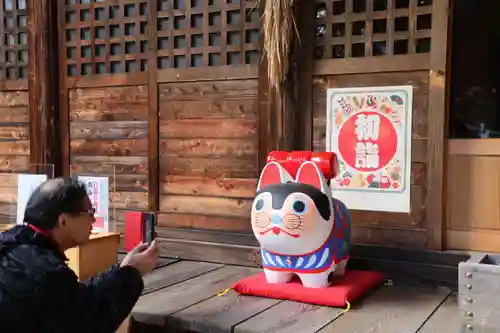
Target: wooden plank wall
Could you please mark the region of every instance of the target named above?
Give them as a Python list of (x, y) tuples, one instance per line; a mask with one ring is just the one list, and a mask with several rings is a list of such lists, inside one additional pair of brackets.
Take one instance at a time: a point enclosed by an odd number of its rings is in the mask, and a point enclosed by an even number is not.
[(148, 62), (148, 42), (153, 45), (156, 38), (153, 27), (155, 23), (148, 23), (150, 12), (156, 12), (156, 5), (141, 1), (130, 0), (119, 2), (107, 1), (79, 3), (58, 1), (58, 24), (59, 46), (61, 60), (59, 67), (61, 90), (60, 125), (62, 129), (62, 154), (65, 174), (78, 175), (109, 176), (110, 196), (110, 219), (120, 231), (123, 225), (123, 210), (147, 210), (149, 206), (149, 155), (150, 92), (148, 82), (149, 74), (156, 73), (153, 62)]
[(108, 176), (110, 183), (110, 212), (119, 229), (123, 220), (123, 210), (147, 210), (148, 206), (148, 90), (146, 85), (133, 86), (94, 87), (73, 89), (69, 90), (70, 138), (71, 174), (79, 175)]
[(428, 71), (415, 71), (413, 72), (337, 75), (316, 77), (314, 84), (314, 116), (313, 147), (314, 151), (324, 151), (326, 146), (325, 140), (326, 134), (326, 89), (337, 87), (356, 87), (386, 85), (414, 85), (413, 124), (412, 139), (411, 214), (403, 214), (380, 212), (352, 211), (352, 216), (355, 226), (352, 233), (352, 240), (356, 243), (362, 243), (421, 248), (426, 247), (425, 211), (427, 150), (427, 138), (429, 79)]
[[(268, 120), (258, 116), (264, 104), (260, 81), (263, 70), (259, 71), (259, 16), (252, 1), (191, 2), (191, 7), (182, 2), (128, 0), (118, 3), (112, 0), (73, 4), (59, 0), (58, 20), (60, 57), (60, 113), (63, 166), (67, 173), (111, 177), (111, 212), (121, 232), (124, 210), (156, 210), (159, 216), (159, 233), (164, 253), (189, 259), (220, 261), (239, 264), (247, 263), (255, 241), (251, 232), (249, 217), (259, 166), (259, 146), (266, 147), (259, 135), (259, 127)], [(430, 231), (434, 230), (428, 218), (429, 179), (439, 179), (435, 161), (429, 162), (435, 153), (428, 149), (439, 135), (431, 126), (429, 70), (432, 58), (430, 52), (432, 6), (429, 1), (409, 1), (407, 8), (386, 8), (370, 0), (367, 7), (357, 8), (348, 0), (342, 9), (338, 2), (315, 0), (317, 21), (310, 20), (317, 35), (313, 73), (313, 113), (304, 127), (313, 128), (313, 150), (324, 150), (326, 88), (410, 84), (415, 87), (412, 172), (412, 213), (407, 215), (369, 212), (354, 212), (353, 242), (427, 248)], [(363, 28), (352, 22), (350, 14), (355, 10)], [(398, 25), (394, 16), (407, 18), (408, 24)], [(6, 155), (21, 155), (18, 150), (6, 150)], [(377, 12), (377, 23), (371, 17)]]
[[(465, 249), (475, 251), (500, 252), (500, 245), (497, 240), (500, 235), (500, 209), (498, 200), (500, 193), (500, 149), (499, 151), (500, 139), (488, 139), (470, 140), (467, 148), (462, 139), (450, 140), (447, 170), (447, 223), (446, 227), (447, 247), (451, 249)], [(489, 147), (484, 147), (488, 144), (484, 141), (491, 141)]]
[(58, 9), (61, 62), (59, 69), (61, 81), (61, 128), (70, 128), (63, 133), (62, 155), (71, 174), (109, 176), (112, 190), (110, 211), (118, 232), (123, 232), (123, 210), (150, 210), (158, 213), (159, 222), (158, 233), (164, 254), (202, 260), (226, 261), (224, 251), (209, 251), (213, 244), (253, 243), (249, 219), (251, 199), (255, 191), (258, 171), (257, 150), (258, 77), (260, 21), (253, 1), (156, 1), (128, 0), (118, 3), (112, 0), (85, 3), (67, 4), (60, 0)]
[(17, 173), (26, 172), (30, 169), (30, 137), (29, 121), (28, 62), (28, 13), (26, 1), (1, 1), (0, 6), (0, 18), (2, 25), (0, 32), (0, 52), (2, 60), (0, 64), (0, 224), (9, 223), (15, 223), (17, 196)]
[[(437, 34), (444, 7), (430, 1), (386, 2), (367, 1), (367, 6), (358, 6), (351, 0), (339, 2), (315, 0), (316, 20), (311, 20), (308, 27), (317, 33), (314, 48), (315, 59), (298, 59), (315, 63), (310, 73), (300, 73), (299, 77), (312, 79), (312, 96), (299, 98), (300, 106), (314, 105), (293, 131), (271, 131), (270, 124), (282, 126), (286, 117), (264, 109), (270, 105), (262, 85), (265, 68), (260, 61), (260, 20), (253, 1), (192, 1), (188, 7), (183, 1), (104, 0), (97, 2), (67, 4), (58, 0), (60, 111), (62, 170), (67, 174), (109, 176), (111, 183), (111, 213), (119, 231), (123, 231), (123, 210), (155, 210), (159, 217), (159, 234), (164, 253), (189, 259), (248, 264), (255, 242), (250, 227), (249, 214), (259, 169), (258, 162), (275, 143), (287, 141), (286, 135), (298, 135), (302, 146), (312, 146), (317, 152), (325, 149), (326, 88), (411, 84), (416, 88), (413, 109), (412, 214), (354, 212), (353, 242), (423, 248), (441, 244), (431, 234), (438, 232), (442, 221), (429, 220), (439, 216), (441, 165), (438, 141), (441, 135), (435, 116), (444, 91), (433, 88), (431, 69), (437, 58), (430, 50), (431, 44), (444, 44)], [(22, 170), (28, 166), (29, 144), (27, 134), (21, 130), (26, 124), (27, 89), (9, 85), (0, 88), (0, 110), (6, 110), (4, 121), (0, 113), (0, 156), (4, 156), (8, 170)], [(5, 79), (21, 80), (24, 72), (24, 61), (1, 72)], [(11, 12), (22, 24), (23, 9), (17, 8)], [(20, 31), (14, 41), (24, 42)], [(258, 137), (264, 129), (272, 135)], [(308, 22), (301, 20), (301, 29), (305, 29)], [(435, 7), (442, 11), (433, 17)], [(272, 145), (265, 141), (274, 135)], [(15, 203), (12, 197), (4, 204)]]
[(17, 193), (17, 173), (28, 171), (30, 164), (29, 120), (28, 113), (28, 92), (25, 88), (20, 90), (0, 91), (0, 224), (15, 223), (16, 215)]
[[(500, 208), (498, 199), (500, 194), (500, 140), (493, 135), (489, 138), (469, 138), (460, 127), (478, 122), (486, 122), (485, 128), (490, 129), (495, 120), (498, 90), (495, 94), (496, 82), (495, 70), (490, 66), (498, 61), (496, 55), (491, 49), (491, 38), (487, 33), (495, 23), (497, 15), (500, 10), (500, 2), (478, 2), (471, 4), (464, 2), (457, 3), (453, 9), (454, 18), (452, 30), (452, 53), (449, 61), (451, 65), (449, 69), (452, 88), (449, 107), (450, 131), (447, 142), (446, 185), (446, 248), (499, 253), (500, 249)], [(482, 24), (469, 27), (469, 17), (482, 17)], [(489, 94), (479, 97), (471, 92), (477, 88)], [(475, 52), (474, 62), (471, 62), (471, 49)], [(476, 110), (487, 110), (479, 115)], [(470, 69), (465, 72), (463, 68)]]
[[(249, 217), (258, 175), (257, 96), (257, 79), (249, 79), (200, 82), (168, 83), (159, 85), (160, 103), (160, 196), (159, 235), (186, 240), (224, 242), (232, 236), (228, 233), (251, 233)], [(202, 259), (194, 244), (186, 245), (180, 254), (192, 259)], [(238, 242), (237, 237), (233, 237), (232, 242)]]
[[(443, 225), (442, 206), (443, 147), (444, 137), (443, 133), (445, 108), (444, 102), (445, 92), (440, 78), (443, 74), (442, 64), (446, 54), (447, 1), (366, 2), (366, 6), (349, 0), (341, 3), (320, 0), (316, 0), (316, 40), (315, 51), (316, 59), (312, 73), (313, 79), (312, 146), (315, 151), (325, 150), (326, 118), (326, 89), (337, 87), (357, 87), (403, 85), (414, 86), (411, 175), (411, 214), (405, 214), (362, 211), (352, 211), (353, 221), (352, 241), (356, 243), (385, 245), (407, 248), (442, 249), (442, 229)], [(353, 22), (353, 11), (357, 18)]]
[[(161, 185), (160, 210), (166, 213), (161, 215), (161, 226), (177, 226), (241, 232), (249, 230), (248, 220), (251, 197), (255, 193), (257, 172), (256, 100), (257, 94), (257, 80), (234, 80), (236, 81), (192, 82), (160, 85), (160, 151)], [(201, 215), (212, 217), (224, 216), (234, 218), (231, 222), (225, 224), (221, 221), (200, 221), (192, 217)]]

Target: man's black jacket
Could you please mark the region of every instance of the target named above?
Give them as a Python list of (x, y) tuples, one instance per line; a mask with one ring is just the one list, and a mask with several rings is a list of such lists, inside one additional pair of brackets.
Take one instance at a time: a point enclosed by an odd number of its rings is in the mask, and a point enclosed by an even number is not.
[(51, 240), (27, 227), (19, 226), (0, 234), (0, 333), (70, 333), (110, 333), (115, 332), (131, 311), (143, 289), (143, 280), (138, 271), (131, 267), (113, 267), (108, 271), (84, 283), (79, 283), (76, 275), (65, 263), (67, 259)]

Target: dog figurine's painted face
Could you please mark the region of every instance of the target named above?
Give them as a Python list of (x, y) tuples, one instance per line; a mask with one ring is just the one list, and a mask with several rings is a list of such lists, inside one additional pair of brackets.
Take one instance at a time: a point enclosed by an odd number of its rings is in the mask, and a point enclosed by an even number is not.
[(253, 231), (262, 248), (277, 254), (294, 255), (301, 255), (310, 253), (321, 247), (327, 240), (331, 234), (334, 222), (334, 216), (332, 209), (331, 191), (325, 180), (321, 171), (314, 162), (304, 162), (299, 169), (295, 181), (290, 175), (278, 162), (271, 162), (264, 167), (260, 177), (256, 196), (253, 203), (251, 217)]

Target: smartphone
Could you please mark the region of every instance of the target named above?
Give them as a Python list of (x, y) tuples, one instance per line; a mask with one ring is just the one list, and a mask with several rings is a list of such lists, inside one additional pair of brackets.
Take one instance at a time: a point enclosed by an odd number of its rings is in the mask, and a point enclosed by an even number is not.
[(147, 212), (143, 213), (143, 225), (142, 229), (143, 233), (143, 243), (150, 244), (156, 237), (155, 227), (156, 225), (156, 215), (152, 212)]

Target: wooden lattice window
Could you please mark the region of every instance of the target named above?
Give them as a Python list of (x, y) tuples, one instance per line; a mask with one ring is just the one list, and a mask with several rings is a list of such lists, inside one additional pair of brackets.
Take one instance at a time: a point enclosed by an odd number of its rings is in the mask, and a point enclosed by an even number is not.
[(64, 35), (65, 39), (67, 66), (67, 76), (80, 76), (96, 74), (117, 73), (130, 73), (147, 71), (148, 33), (148, 24), (147, 20), (148, 6), (155, 1), (125, 0), (66, 0), (66, 5), (64, 10), (65, 28)]
[(251, 64), (258, 64), (260, 58), (259, 53), (259, 15), (255, 0), (158, 0), (157, 36), (158, 58), (158, 69)]
[(317, 21), (316, 30), (316, 58), (333, 58), (364, 57), (421, 53), (429, 53), (431, 44), (432, 0), (316, 0), (316, 17)]
[(0, 19), (3, 21), (1, 25), (2, 29), (0, 34), (1, 38), (0, 43), (0, 80), (7, 80), (28, 79), (28, 37), (27, 28), (28, 24), (27, 7), (27, 0), (0, 0)]

